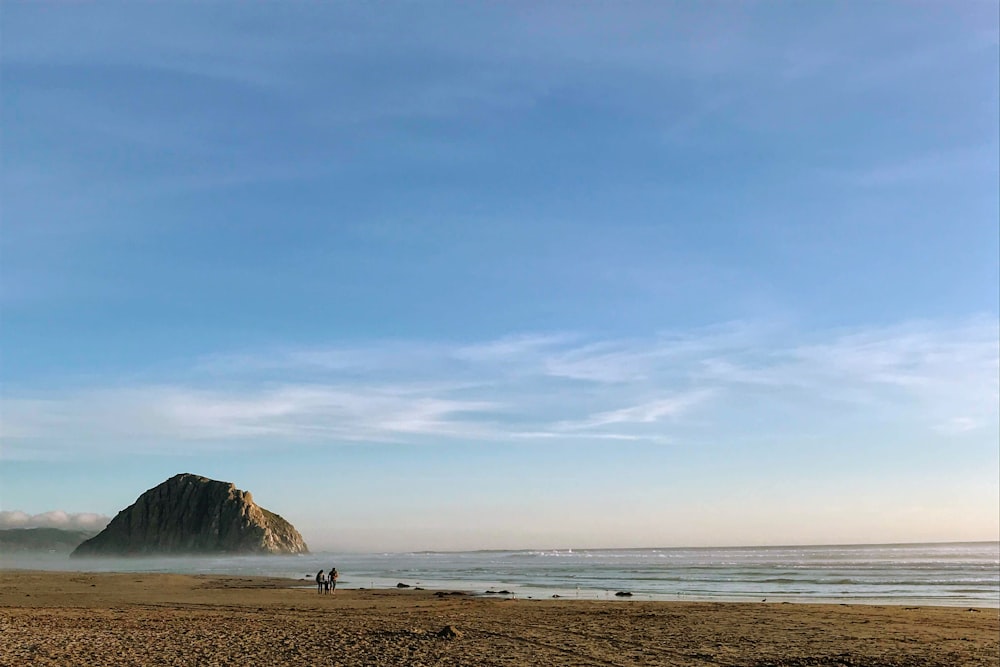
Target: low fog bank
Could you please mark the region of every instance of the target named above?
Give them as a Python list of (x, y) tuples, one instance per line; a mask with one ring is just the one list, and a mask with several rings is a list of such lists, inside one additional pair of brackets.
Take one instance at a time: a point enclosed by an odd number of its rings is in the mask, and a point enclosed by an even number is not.
[[(40, 528), (22, 528), (0, 529), (0, 554), (5, 555), (15, 553), (54, 553), (69, 554), (80, 544), (94, 535), (94, 531), (67, 530), (56, 528), (38, 527)], [(5, 557), (3, 563), (6, 567), (7, 561)]]
[(56, 510), (38, 514), (30, 514), (17, 510), (12, 511), (2, 510), (0, 514), (0, 530), (36, 528), (53, 528), (74, 531), (82, 531), (95, 534), (105, 528), (110, 521), (111, 517), (94, 513), (70, 513), (60, 510)]

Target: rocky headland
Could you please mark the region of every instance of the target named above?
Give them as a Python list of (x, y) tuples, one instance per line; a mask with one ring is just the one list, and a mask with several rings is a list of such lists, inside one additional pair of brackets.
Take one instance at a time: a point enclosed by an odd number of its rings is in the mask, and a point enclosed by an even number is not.
[(176, 475), (144, 493), (130, 506), (122, 511), (97, 535), (81, 544), (72, 552), (72, 556), (180, 555), (222, 553), (263, 554), (286, 554), (307, 553), (308, 549), (299, 532), (283, 518), (257, 505), (249, 492), (237, 489), (234, 484), (186, 473)]

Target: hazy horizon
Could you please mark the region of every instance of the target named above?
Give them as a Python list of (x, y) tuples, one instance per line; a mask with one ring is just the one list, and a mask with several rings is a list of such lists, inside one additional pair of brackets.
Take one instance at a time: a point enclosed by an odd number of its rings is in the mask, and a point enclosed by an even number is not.
[(204, 6), (164, 4), (4, 4), (0, 38), (3, 221), (0, 225), (0, 512), (10, 520), (39, 516), (67, 524), (110, 517), (174, 473), (190, 472), (235, 484), (297, 527), (313, 548), (392, 551), (599, 546), (912, 543), (1000, 540), (1000, 10), (994, 2), (909, 6), (879, 3), (571, 4), (245, 5), (225, 2)]
[[(776, 542), (726, 543), (722, 542), (695, 544), (672, 543), (656, 544), (607, 544), (600, 546), (589, 544), (558, 544), (504, 545), (489, 547), (468, 545), (452, 548), (406, 548), (398, 544), (391, 548), (382, 548), (392, 542), (363, 547), (345, 548), (334, 540), (312, 539), (308, 533), (302, 533), (303, 538), (312, 552), (364, 553), (383, 552), (444, 552), (495, 551), (563, 551), (570, 550), (589, 551), (612, 550), (687, 549), (730, 549), (755, 548), (880, 546), (931, 544), (1000, 543), (1000, 538), (966, 539), (941, 539), (907, 540), (883, 542)], [(114, 517), (88, 513), (70, 514), (60, 511), (49, 512), (37, 515), (26, 515), (22, 512), (0, 511), (0, 529), (23, 528), (56, 528), (81, 531), (100, 532)]]
[[(985, 544), (1000, 544), (1000, 539), (984, 540), (934, 540), (918, 542), (810, 543), (794, 543), (722, 544), (683, 545), (603, 546), (574, 545), (453, 549), (437, 549), (404, 550), (413, 553), (494, 552), (538, 551), (544, 552), (589, 551), (717, 549), (791, 548), (860, 547), (886, 547), (910, 545)], [(104, 529), (113, 517), (101, 516), (90, 513), (70, 514), (68, 520), (60, 518), (65, 512), (57, 511), (31, 516), (18, 512), (0, 511), (0, 530), (51, 528), (77, 532), (83, 531), (97, 533)], [(351, 550), (339, 549), (328, 545), (320, 548), (309, 547), (311, 553), (331, 552), (353, 554), (378, 553), (386, 550), (381, 549)], [(165, 558), (211, 557), (212, 553), (202, 554), (147, 554), (152, 558)], [(87, 560), (114, 560), (122, 557), (90, 555)], [(303, 539), (309, 544), (309, 537), (303, 534)], [(127, 558), (142, 557), (144, 555), (131, 555)], [(224, 556), (233, 554), (219, 553)]]

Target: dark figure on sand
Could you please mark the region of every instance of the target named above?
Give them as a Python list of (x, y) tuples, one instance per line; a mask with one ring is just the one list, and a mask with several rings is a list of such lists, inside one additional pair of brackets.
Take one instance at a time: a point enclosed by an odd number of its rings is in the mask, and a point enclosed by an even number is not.
[(317, 584), (319, 594), (323, 593), (326, 582), (326, 578), (322, 569), (317, 574), (315, 579)]
[(339, 574), (336, 568), (331, 568), (328, 579), (329, 589), (331, 593), (335, 593), (336, 584)]

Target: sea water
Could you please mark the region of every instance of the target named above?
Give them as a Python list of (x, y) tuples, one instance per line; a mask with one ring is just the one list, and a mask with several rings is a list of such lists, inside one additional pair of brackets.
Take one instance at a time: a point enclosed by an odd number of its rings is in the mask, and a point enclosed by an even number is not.
[(537, 550), (390, 553), (355, 553), (321, 552), (295, 556), (240, 556), (73, 559), (57, 554), (0, 556), (0, 567), (59, 570), (162, 572), (277, 576), (299, 579), (309, 586), (318, 570), (339, 569), (341, 588), (391, 588), (400, 584), (428, 589), (451, 589), (483, 594), (492, 591), (519, 598), (622, 599), (615, 593), (631, 593), (630, 600), (676, 600), (833, 602), (1000, 607), (1000, 543), (996, 542), (828, 546)]

